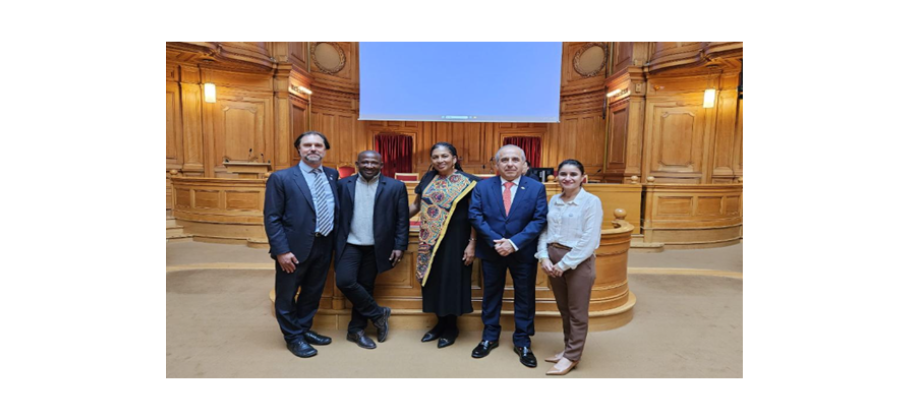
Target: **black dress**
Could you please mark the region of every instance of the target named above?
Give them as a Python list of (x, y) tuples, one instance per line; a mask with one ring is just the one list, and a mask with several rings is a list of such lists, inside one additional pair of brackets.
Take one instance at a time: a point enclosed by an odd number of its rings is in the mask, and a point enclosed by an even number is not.
[[(423, 304), (423, 312), (436, 314), (437, 316), (460, 315), (472, 312), (471, 291), (472, 264), (468, 266), (463, 264), (463, 252), (469, 244), (471, 225), (468, 216), (471, 194), (469, 193), (453, 205), (457, 207), (449, 222), (444, 236), (432, 261), (426, 285), (422, 288)], [(416, 193), (421, 195), (433, 177), (426, 176), (416, 189)], [(457, 171), (461, 174), (475, 181), (479, 181), (476, 177)]]

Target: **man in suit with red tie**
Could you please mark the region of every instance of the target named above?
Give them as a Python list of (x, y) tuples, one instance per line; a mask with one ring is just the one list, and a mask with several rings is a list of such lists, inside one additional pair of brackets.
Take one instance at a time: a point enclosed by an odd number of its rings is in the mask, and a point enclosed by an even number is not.
[(546, 224), (547, 206), (546, 191), (542, 183), (522, 175), (526, 166), (524, 151), (517, 146), (505, 145), (496, 153), (495, 160), (500, 176), (483, 180), (473, 189), (469, 213), (470, 220), (478, 235), (476, 254), (481, 260), (483, 283), (482, 319), (484, 324), (482, 342), (472, 351), (472, 358), (486, 357), (498, 344), (501, 329), (500, 320), (502, 302), (506, 273), (510, 271), (513, 281), (515, 331), (513, 335), (514, 351), (519, 355), (521, 363), (528, 367), (537, 367), (537, 362), (531, 348), (530, 336), (534, 335), (535, 297), (535, 284), (538, 262), (533, 256), (536, 251), (538, 238)]
[[(264, 223), (270, 246), (270, 255), (276, 261), (275, 294), (275, 309), (278, 322), (289, 350), (298, 357), (313, 357), (318, 352), (311, 345), (328, 345), (332, 339), (310, 330), (317, 311), (332, 257), (336, 222), (339, 206), (336, 184), (338, 172), (333, 169), (322, 166), (322, 161), (330, 145), (325, 136), (317, 131), (309, 131), (300, 135), (293, 144), (302, 158), (298, 165), (273, 173), (267, 181), (264, 208)], [(295, 299), (299, 287), (301, 293)]]

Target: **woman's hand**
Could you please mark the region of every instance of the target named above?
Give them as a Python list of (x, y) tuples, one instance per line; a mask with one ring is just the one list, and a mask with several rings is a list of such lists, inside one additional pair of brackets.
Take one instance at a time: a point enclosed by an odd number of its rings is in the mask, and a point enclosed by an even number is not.
[(468, 266), (472, 263), (475, 256), (475, 242), (470, 242), (464, 251), (463, 255), (463, 259), (464, 265)]
[(540, 260), (541, 264), (541, 267), (547, 275), (553, 276), (553, 272), (555, 268), (555, 267), (550, 261), (548, 258), (544, 258)]

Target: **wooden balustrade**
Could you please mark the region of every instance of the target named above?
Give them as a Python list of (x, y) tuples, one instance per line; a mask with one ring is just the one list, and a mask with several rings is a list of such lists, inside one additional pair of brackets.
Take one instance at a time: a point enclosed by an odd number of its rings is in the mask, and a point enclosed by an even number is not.
[(703, 248), (725, 246), (737, 243), (742, 239), (743, 211), (743, 186), (740, 179), (738, 184), (683, 185), (679, 184), (645, 184), (645, 210), (642, 223), (642, 228), (645, 242), (664, 243), (667, 248)]

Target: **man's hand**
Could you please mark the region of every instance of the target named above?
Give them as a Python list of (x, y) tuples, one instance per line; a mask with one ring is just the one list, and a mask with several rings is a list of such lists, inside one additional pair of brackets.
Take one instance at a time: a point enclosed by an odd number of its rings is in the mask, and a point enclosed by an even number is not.
[(277, 256), (277, 261), (281, 266), (283, 271), (290, 274), (294, 272), (297, 264), (299, 264), (299, 262), (291, 251)]
[(389, 258), (389, 261), (391, 261), (391, 265), (394, 266), (398, 263), (399, 263), (403, 254), (403, 250), (393, 250)]
[(514, 252), (515, 252), (514, 248), (509, 239), (502, 238), (502, 239), (493, 241), (495, 244), (495, 249), (502, 257), (507, 256)]

